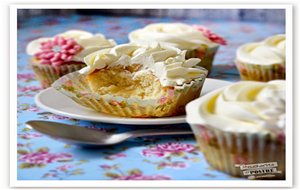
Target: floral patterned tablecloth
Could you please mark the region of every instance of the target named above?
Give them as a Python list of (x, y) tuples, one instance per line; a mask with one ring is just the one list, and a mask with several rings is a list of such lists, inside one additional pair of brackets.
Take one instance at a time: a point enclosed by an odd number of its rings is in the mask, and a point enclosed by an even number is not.
[[(37, 107), (34, 101), (34, 97), (41, 89), (27, 63), (29, 57), (25, 51), (27, 43), (36, 38), (44, 36), (51, 36), (69, 29), (81, 29), (96, 33), (100, 32), (120, 43), (128, 42), (127, 34), (132, 30), (153, 22), (181, 22), (205, 25), (228, 40), (228, 45), (220, 48), (215, 58), (213, 71), (209, 77), (233, 81), (239, 80), (239, 76), (233, 62), (236, 48), (243, 43), (261, 40), (270, 35), (278, 33), (284, 33), (284, 25), (266, 23), (225, 21), (208, 21), (193, 19), (183, 20), (164, 18), (111, 17), (101, 16), (78, 16), (56, 17), (47, 17), (37, 17), (18, 24), (18, 71), (17, 75), (18, 83), (18, 124), (17, 128), (18, 140), (17, 148), (18, 152), (18, 180), (105, 180), (109, 179), (116, 180), (127, 180), (131, 179), (140, 180), (227, 180), (237, 179), (213, 169), (207, 164), (204, 157), (197, 147), (193, 136), (179, 136), (173, 137), (169, 136), (141, 138), (133, 139), (123, 144), (117, 146), (98, 149), (83, 149), (56, 141), (26, 127), (25, 122), (33, 119), (56, 121), (111, 132), (119, 132), (144, 127), (137, 126), (97, 123), (79, 120), (53, 114)], [(160, 127), (190, 127), (186, 124), (168, 126), (157, 126)]]

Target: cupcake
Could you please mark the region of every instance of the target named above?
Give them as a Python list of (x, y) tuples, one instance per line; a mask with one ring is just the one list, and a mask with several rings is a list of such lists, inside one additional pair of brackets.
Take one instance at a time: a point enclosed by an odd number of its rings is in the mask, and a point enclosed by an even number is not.
[(201, 60), (197, 58), (185, 59), (186, 52), (171, 46), (155, 44), (147, 47), (143, 47), (132, 44), (124, 44), (98, 51), (91, 54), (83, 59), (88, 66), (79, 71), (66, 75), (58, 80), (53, 85), (54, 88), (71, 98), (79, 104), (88, 108), (107, 114), (124, 117), (136, 117), (140, 118), (155, 117), (163, 117), (184, 114), (185, 110), (185, 105), (192, 100), (199, 97), (207, 72), (204, 68), (196, 66)]
[(278, 79), (285, 79), (285, 34), (278, 34), (280, 35), (275, 35), (268, 38), (263, 41), (259, 42), (250, 43), (243, 45), (237, 49), (236, 58), (236, 65), (239, 71), (241, 79), (246, 80), (264, 81), (268, 81)]
[(216, 169), (238, 177), (245, 177), (259, 179), (285, 179), (285, 80), (275, 80), (270, 82), (242, 81), (226, 87), (216, 90), (205, 95), (200, 98), (189, 103), (186, 108), (187, 112), (187, 121), (191, 126), (201, 150), (209, 164)]
[(140, 45), (147, 45), (154, 41), (162, 43), (173, 46), (182, 50), (187, 50), (186, 57), (189, 58), (200, 58), (201, 60), (198, 65), (207, 69), (209, 73), (211, 70), (214, 57), (218, 49), (219, 45), (225, 45), (226, 41), (221, 37), (215, 34), (205, 27), (198, 25), (189, 25), (181, 23), (154, 23), (156, 24), (151, 24), (141, 29), (138, 29), (129, 33), (129, 38), (130, 42), (136, 43)]
[(101, 34), (96, 34), (94, 35), (90, 33), (85, 31), (74, 30), (70, 30), (52, 37), (40, 38), (32, 41), (28, 44), (26, 49), (28, 54), (32, 56), (30, 60), (30, 64), (37, 78), (40, 82), (43, 88), (47, 88), (56, 80), (62, 76), (71, 72), (77, 71), (86, 66), (83, 60), (84, 57), (93, 52), (97, 51), (101, 49), (112, 47), (116, 45), (115, 41), (111, 39), (107, 39)]

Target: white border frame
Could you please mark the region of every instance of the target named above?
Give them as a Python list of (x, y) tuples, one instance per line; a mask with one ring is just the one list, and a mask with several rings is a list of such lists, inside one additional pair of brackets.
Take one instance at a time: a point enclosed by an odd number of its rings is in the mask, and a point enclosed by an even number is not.
[[(228, 4), (220, 4), (216, 5), (210, 4), (88, 4), (37, 4), (33, 5), (27, 4), (10, 5), (10, 98), (10, 183), (10, 187), (187, 187), (185, 188), (194, 187), (292, 187), (293, 183), (293, 172), (292, 168), (293, 160), (293, 143), (292, 127), (287, 127), (286, 132), (286, 180), (205, 180), (192, 180), (150, 181), (146, 180), (140, 181), (123, 181), (119, 180), (116, 184), (114, 180), (25, 180), (17, 180), (17, 132), (16, 128), (17, 124), (17, 58), (17, 10), (20, 9), (93, 9), (136, 9), (140, 8), (149, 9), (231, 9), (285, 9), (286, 13), (286, 52), (288, 52), (286, 59), (286, 72), (290, 74), (286, 75), (287, 95), (293, 96), (293, 46), (292, 42), (293, 36), (292, 29), (293, 19), (293, 6), (290, 4), (239, 4), (232, 5)], [(293, 98), (287, 98), (286, 107), (286, 122), (287, 126), (293, 126)]]

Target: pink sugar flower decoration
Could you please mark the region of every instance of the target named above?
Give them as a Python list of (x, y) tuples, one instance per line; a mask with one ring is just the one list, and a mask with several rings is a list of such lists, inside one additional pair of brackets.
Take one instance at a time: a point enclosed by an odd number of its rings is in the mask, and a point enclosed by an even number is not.
[(204, 36), (208, 38), (212, 41), (219, 44), (223, 45), (227, 45), (227, 41), (225, 39), (218, 35), (212, 32), (212, 31), (205, 27), (200, 25), (192, 25), (194, 28), (200, 31), (204, 34)]
[(82, 48), (75, 40), (71, 38), (67, 39), (63, 37), (57, 36), (51, 40), (44, 42), (41, 43), (41, 48), (40, 46), (41, 51), (35, 54), (36, 58), (39, 59), (41, 64), (47, 64), (55, 66), (59, 66), (65, 62), (71, 61), (75, 54), (77, 54)]

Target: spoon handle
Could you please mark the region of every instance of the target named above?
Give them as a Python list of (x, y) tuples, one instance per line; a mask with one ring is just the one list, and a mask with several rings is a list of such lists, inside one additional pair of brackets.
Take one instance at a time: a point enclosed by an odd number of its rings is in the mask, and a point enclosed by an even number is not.
[(192, 130), (188, 128), (184, 129), (168, 128), (158, 128), (156, 129), (151, 129), (139, 130), (128, 132), (127, 133), (131, 136), (130, 138), (140, 137), (147, 136), (151, 136), (168, 135), (182, 135), (193, 134)]

